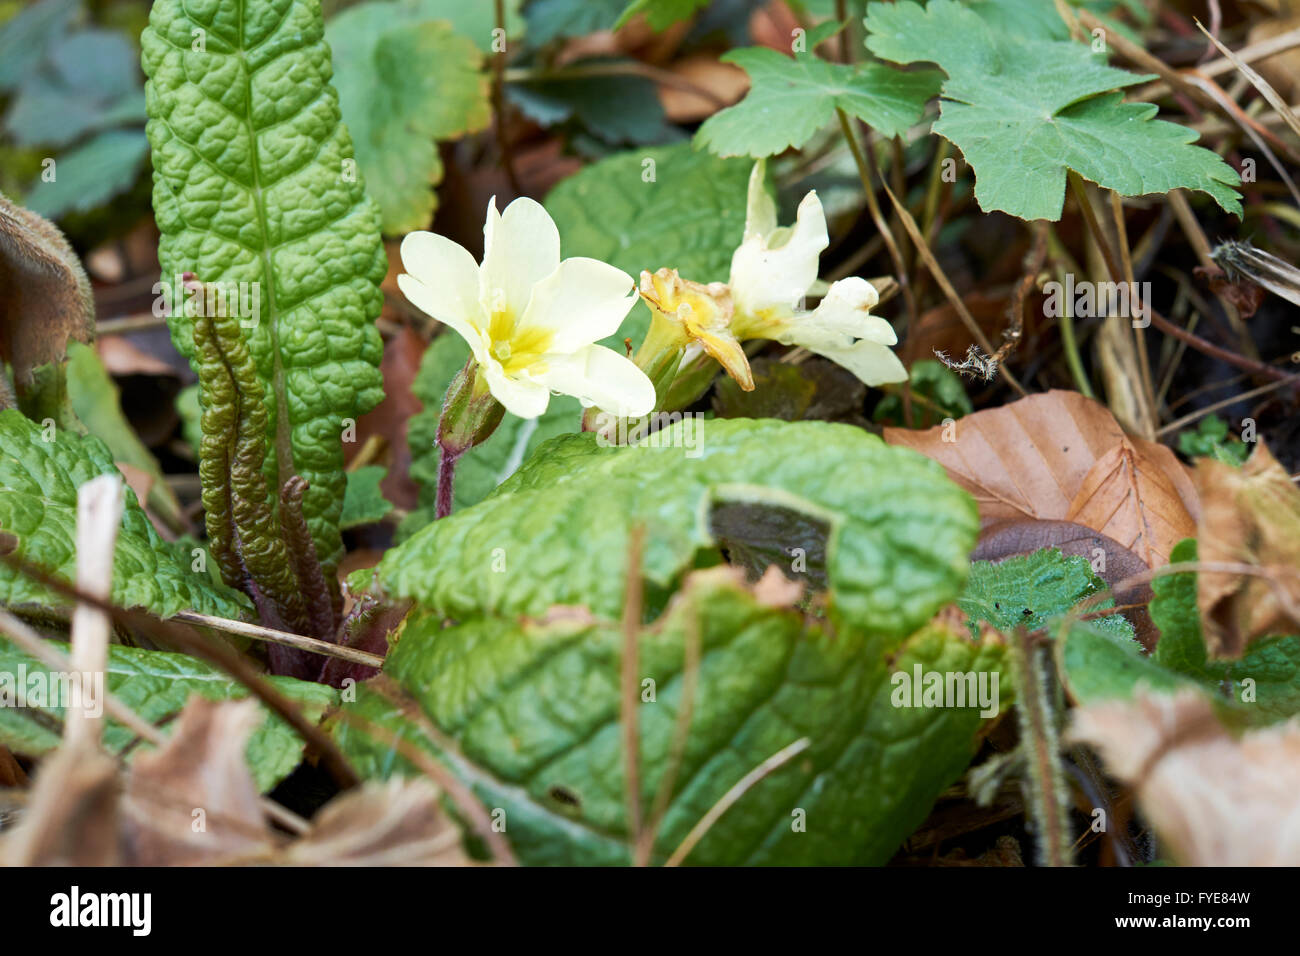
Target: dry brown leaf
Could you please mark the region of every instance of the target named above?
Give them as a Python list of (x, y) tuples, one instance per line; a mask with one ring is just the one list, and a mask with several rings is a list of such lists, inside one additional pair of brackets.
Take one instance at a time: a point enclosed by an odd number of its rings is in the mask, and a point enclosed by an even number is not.
[(669, 68), (674, 75), (696, 87), (711, 93), (716, 99), (711, 99), (691, 89), (664, 84), (659, 86), (659, 97), (668, 120), (675, 123), (699, 122), (718, 111), (720, 102), (728, 106), (740, 100), (749, 89), (749, 79), (744, 70), (733, 64), (723, 63), (714, 56), (697, 54), (676, 61)]
[(163, 748), (135, 756), (128, 776), (121, 823), (131, 862), (150, 865), (183, 865), (262, 856), (273, 849), (272, 835), (265, 822), (256, 787), (244, 757), (248, 738), (261, 719), (254, 700), (215, 702), (193, 695), (182, 710), (176, 729)]
[[(953, 479), (976, 498), (983, 524), (1010, 518), (1074, 521), (1106, 534), (1154, 565), (1164, 564), (1177, 541), (1191, 533), (1199, 508), (1194, 484), (1169, 448), (1126, 435), (1105, 406), (1072, 391), (1055, 390), (969, 415), (949, 425), (921, 431), (887, 427), (883, 434), (888, 443), (914, 449), (941, 463)], [(1141, 496), (1148, 487), (1162, 490), (1153, 515)]]
[(441, 790), (425, 777), (411, 780), (394, 779), (384, 783), (368, 782), (358, 789), (338, 796), (318, 813), (309, 832), (283, 852), (278, 861), (293, 866), (466, 866), (471, 864), (463, 849), (460, 831), (440, 808)]
[(141, 348), (135, 340), (119, 335), (107, 335), (97, 338), (95, 347), (106, 371), (113, 376), (146, 375), (177, 379), (181, 377), (178, 368), (173, 364)]
[[(1293, 99), (1300, 90), (1300, 48), (1293, 48), (1258, 61), (1255, 65), (1259, 72), (1283, 95)], [(1264, 20), (1253, 26), (1248, 33), (1248, 44), (1252, 45), (1300, 28), (1300, 15)]]
[(1249, 731), (1237, 739), (1218, 722), (1208, 698), (1192, 689), (1175, 696), (1140, 693), (1134, 700), (1106, 701), (1075, 711), (1070, 738), (1097, 748), (1110, 773), (1133, 786), (1144, 813), (1178, 862), (1192, 866), (1300, 866), (1300, 724), (1293, 722), (1276, 727)]
[(1163, 446), (1126, 437), (1093, 464), (1072, 502), (1065, 519), (1096, 530), (1113, 538), (1152, 568), (1168, 563), (1169, 553), (1177, 542), (1196, 533), (1196, 524), (1184, 503), (1174, 478), (1185, 479), (1186, 475), (1173, 453)]
[(1206, 457), (1198, 460), (1196, 478), (1205, 505), (1198, 529), (1198, 555), (1201, 561), (1243, 563), (1268, 570), (1269, 578), (1214, 572), (1198, 574), (1198, 607), (1205, 625), (1207, 648), (1214, 657), (1238, 657), (1254, 638), (1281, 631), (1294, 632), (1300, 620), (1300, 491), (1261, 441), (1247, 462), (1240, 469)]
[(63, 360), (68, 339), (89, 342), (94, 334), (94, 307), (89, 281), (77, 256), (60, 231), (47, 220), (15, 204), (0, 193), (0, 357), (11, 363), (19, 390), (32, 384), (33, 367)]
[(0, 788), (13, 788), (27, 785), (28, 779), (21, 766), (7, 747), (0, 745)]
[(102, 752), (92, 740), (82, 737), (79, 743), (62, 746), (41, 763), (19, 824), (0, 841), (0, 866), (110, 866), (121, 864), (123, 856), (116, 820), (121, 794), (117, 763)]

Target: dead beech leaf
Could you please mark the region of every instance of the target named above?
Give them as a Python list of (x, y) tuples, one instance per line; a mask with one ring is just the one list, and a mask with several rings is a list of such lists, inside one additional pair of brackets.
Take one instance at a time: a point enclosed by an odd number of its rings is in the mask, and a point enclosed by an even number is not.
[(1210, 701), (1198, 691), (1188, 690), (1172, 696), (1140, 693), (1132, 700), (1105, 701), (1075, 711), (1070, 738), (1097, 748), (1109, 772), (1133, 787), (1143, 811), (1177, 862), (1191, 866), (1300, 866), (1300, 725), (1295, 722), (1247, 732), (1236, 738), (1218, 722)]
[(1186, 477), (1169, 448), (1145, 442), (1140, 449), (1135, 440), (1126, 437), (1099, 459), (1089, 471), (1070, 506), (1066, 519), (1096, 530), (1113, 538), (1136, 554), (1151, 568), (1168, 563), (1169, 554), (1176, 542), (1195, 534), (1196, 523), (1184, 504), (1173, 476)]
[(464, 851), (459, 830), (440, 806), (441, 790), (425, 777), (410, 780), (394, 779), (384, 783), (370, 782), (331, 801), (315, 817), (310, 831), (284, 851), (277, 861), (294, 866), (463, 866), (471, 865)]
[[(1069, 520), (1102, 532), (1155, 566), (1165, 563), (1176, 542), (1191, 533), (1199, 509), (1195, 486), (1172, 452), (1162, 445), (1126, 435), (1106, 407), (1075, 392), (1055, 390), (968, 415), (953, 423), (921, 431), (888, 427), (883, 436), (890, 444), (912, 448), (941, 463), (951, 477), (977, 500), (983, 525), (1002, 519), (1025, 518), (1052, 521)], [(1155, 516), (1141, 497), (1147, 486), (1161, 489)]]
[(129, 768), (121, 824), (131, 863), (150, 865), (187, 865), (261, 856), (273, 849), (272, 835), (265, 822), (256, 786), (245, 761), (245, 744), (261, 718), (254, 700), (215, 702), (193, 695), (181, 712), (176, 729), (163, 748), (137, 755)]
[(1245, 464), (1240, 469), (1206, 457), (1198, 460), (1196, 477), (1205, 508), (1198, 528), (1198, 555), (1201, 561), (1242, 563), (1257, 566), (1269, 573), (1269, 578), (1214, 572), (1198, 573), (1196, 598), (1205, 626), (1207, 646), (1213, 657), (1238, 657), (1254, 638), (1277, 632), (1294, 632), (1300, 623), (1300, 513), (1300, 491), (1261, 441)]
[(36, 366), (63, 361), (67, 339), (89, 342), (94, 334), (94, 304), (89, 281), (77, 256), (60, 231), (46, 219), (15, 204), (0, 193), (0, 357), (12, 364), (16, 384), (20, 390), (32, 384), (31, 370)]

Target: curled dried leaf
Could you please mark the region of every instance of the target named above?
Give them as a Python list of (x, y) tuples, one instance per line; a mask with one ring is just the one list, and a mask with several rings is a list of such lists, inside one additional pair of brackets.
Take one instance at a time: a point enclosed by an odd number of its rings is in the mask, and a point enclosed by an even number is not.
[(1105, 701), (1076, 711), (1070, 737), (1097, 748), (1111, 773), (1133, 786), (1144, 812), (1177, 862), (1193, 866), (1239, 866), (1300, 865), (1300, 750), (1300, 726), (1294, 723), (1247, 732), (1237, 739), (1219, 723), (1209, 697), (1191, 689), (1175, 695), (1140, 694), (1133, 700)]
[(0, 195), (0, 358), (11, 363), (19, 391), (35, 383), (31, 371), (38, 366), (63, 360), (68, 339), (89, 343), (94, 333), (94, 305), (89, 281), (77, 256), (60, 231), (51, 222)]
[(1205, 625), (1207, 646), (1212, 656), (1239, 657), (1254, 638), (1280, 632), (1293, 633), (1300, 627), (1300, 494), (1287, 473), (1261, 442), (1241, 469), (1209, 458), (1198, 459), (1197, 480), (1205, 506), (1197, 532), (1199, 554), (1202, 561), (1250, 564), (1263, 569), (1260, 577), (1208, 571), (1197, 575), (1197, 603)]

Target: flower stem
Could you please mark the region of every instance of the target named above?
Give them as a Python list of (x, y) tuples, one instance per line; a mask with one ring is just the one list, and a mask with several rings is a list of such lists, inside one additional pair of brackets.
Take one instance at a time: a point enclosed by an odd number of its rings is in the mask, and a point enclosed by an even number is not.
[(454, 474), (456, 464), (459, 458), (459, 454), (450, 454), (446, 448), (440, 446), (440, 455), (437, 485), (435, 518), (440, 519), (449, 515), (452, 511)]

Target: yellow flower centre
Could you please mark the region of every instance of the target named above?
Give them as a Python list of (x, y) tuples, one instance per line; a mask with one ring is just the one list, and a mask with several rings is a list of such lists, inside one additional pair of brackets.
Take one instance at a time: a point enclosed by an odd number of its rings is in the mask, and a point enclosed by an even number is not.
[(488, 325), (489, 352), (500, 364), (507, 375), (517, 374), (533, 367), (550, 350), (554, 336), (550, 330), (533, 327), (521, 327), (518, 318), (505, 302), (499, 290), (492, 297), (492, 310)]

